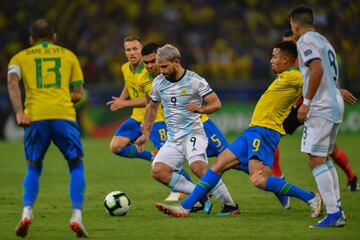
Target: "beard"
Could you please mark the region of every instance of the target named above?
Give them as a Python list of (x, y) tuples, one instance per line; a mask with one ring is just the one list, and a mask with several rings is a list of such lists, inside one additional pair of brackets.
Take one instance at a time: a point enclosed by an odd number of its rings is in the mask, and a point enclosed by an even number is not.
[(175, 82), (177, 80), (176, 77), (176, 71), (173, 71), (173, 72), (167, 75), (164, 75), (167, 80), (173, 82)]

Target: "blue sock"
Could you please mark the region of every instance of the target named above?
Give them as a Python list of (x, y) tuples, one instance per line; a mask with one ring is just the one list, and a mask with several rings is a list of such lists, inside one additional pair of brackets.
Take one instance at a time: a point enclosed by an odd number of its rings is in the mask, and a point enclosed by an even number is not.
[(180, 174), (184, 176), (188, 181), (192, 182), (191, 178), (187, 171), (183, 168), (182, 168), (179, 173)]
[(24, 190), (23, 195), (23, 205), (26, 206), (33, 206), (34, 203), (36, 199), (39, 189), (39, 178), (41, 174), (42, 168), (42, 166), (38, 166), (28, 165), (27, 170), (27, 174), (24, 179), (23, 186)]
[(72, 162), (68, 164), (71, 176), (70, 183), (70, 196), (72, 204), (72, 208), (75, 209), (82, 209), (84, 198), (84, 192), (86, 183), (85, 182), (83, 161), (82, 160), (80, 161)]
[(277, 177), (271, 176), (269, 176), (266, 183), (265, 190), (273, 192), (277, 195), (279, 194), (287, 196), (295, 197), (304, 201), (305, 202), (307, 202), (313, 198), (314, 198), (315, 194), (312, 192), (307, 191), (287, 182), (286, 181), (285, 179)]
[(209, 191), (216, 186), (221, 177), (221, 176), (210, 169), (205, 173), (205, 174), (200, 180), (191, 194), (186, 199), (181, 202), (181, 205), (186, 209), (191, 209), (194, 205), (195, 203), (204, 198)]
[(134, 144), (130, 144), (128, 145), (119, 151), (115, 153), (123, 157), (130, 158), (139, 158), (150, 161), (152, 160), (152, 155), (150, 151), (146, 151), (146, 150), (142, 152), (138, 152), (135, 145)]

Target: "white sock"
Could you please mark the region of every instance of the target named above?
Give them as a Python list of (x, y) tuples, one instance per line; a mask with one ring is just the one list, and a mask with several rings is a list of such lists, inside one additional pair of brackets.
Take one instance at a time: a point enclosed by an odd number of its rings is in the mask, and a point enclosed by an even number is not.
[(312, 172), (317, 184), (318, 188), (318, 189), (326, 207), (326, 210), (328, 214), (334, 213), (339, 211), (337, 204), (337, 200), (334, 188), (334, 185), (333, 178), (327, 165), (326, 164), (322, 164), (312, 169)]
[(334, 185), (334, 188), (338, 205), (340, 207), (341, 207), (340, 194), (339, 184), (339, 180), (338, 176), (337, 171), (332, 161), (330, 160), (329, 159), (326, 163), (329, 169), (332, 176), (333, 181)]
[(74, 218), (78, 220), (81, 220), (82, 218), (82, 211), (79, 209), (73, 209), (72, 214), (72, 219), (74, 219)]
[(233, 200), (226, 186), (221, 179), (220, 179), (216, 186), (211, 191), (218, 200), (223, 204), (224, 204), (236, 207), (236, 203)]
[(173, 191), (186, 193), (187, 194), (191, 194), (195, 187), (195, 184), (194, 184), (186, 179), (183, 175), (179, 174), (180, 173), (173, 172), (171, 176), (171, 179), (169, 185), (168, 185)]

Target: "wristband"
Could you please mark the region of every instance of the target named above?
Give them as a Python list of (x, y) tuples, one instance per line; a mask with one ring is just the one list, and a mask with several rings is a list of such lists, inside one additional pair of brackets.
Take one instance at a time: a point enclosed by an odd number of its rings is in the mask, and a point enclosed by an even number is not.
[(304, 98), (303, 103), (305, 105), (309, 106), (311, 101), (312, 100), (310, 100), (306, 98)]

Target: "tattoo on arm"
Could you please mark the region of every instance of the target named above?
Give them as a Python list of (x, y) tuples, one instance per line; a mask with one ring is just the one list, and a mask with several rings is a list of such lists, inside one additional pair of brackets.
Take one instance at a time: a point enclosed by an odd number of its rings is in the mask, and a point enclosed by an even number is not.
[(19, 113), (23, 112), (23, 106), (22, 102), (21, 91), (19, 86), (19, 82), (20, 80), (17, 74), (13, 73), (10, 73), (8, 76), (8, 91), (11, 102), (14, 110), (16, 114)]
[(76, 103), (77, 102), (81, 100), (83, 93), (83, 85), (78, 85), (80, 86), (75, 86), (71, 88), (71, 98), (72, 102)]

